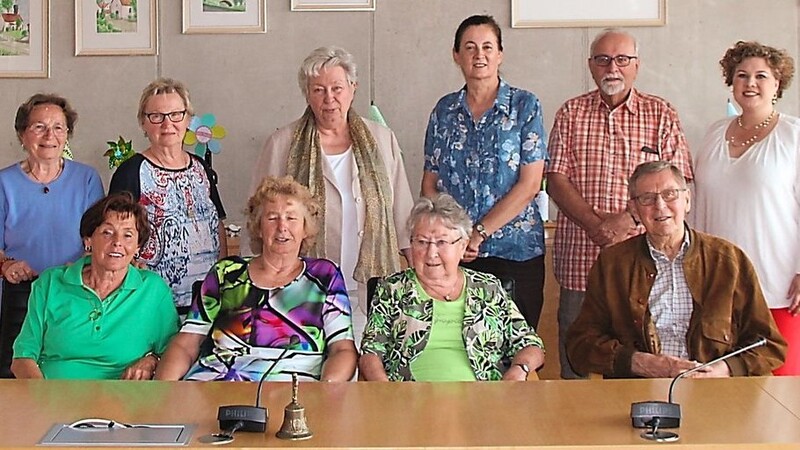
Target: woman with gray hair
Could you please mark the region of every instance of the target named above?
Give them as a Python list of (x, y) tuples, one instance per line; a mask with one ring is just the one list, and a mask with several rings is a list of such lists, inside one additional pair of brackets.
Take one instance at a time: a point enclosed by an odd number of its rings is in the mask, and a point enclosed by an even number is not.
[[(321, 230), (315, 244), (304, 251), (308, 256), (328, 258), (340, 265), (351, 298), (354, 327), (358, 338), (366, 320), (366, 281), (371, 277), (386, 276), (400, 270), (399, 250), (407, 246), (408, 237), (403, 228), (413, 203), (400, 148), (393, 132), (380, 124), (361, 118), (351, 107), (358, 84), (356, 65), (351, 54), (339, 47), (321, 47), (311, 52), (301, 65), (298, 76), (299, 87), (308, 105), (302, 118), (279, 129), (268, 138), (253, 175), (251, 193), (264, 177), (289, 175), (308, 188), (324, 207), (320, 213)], [(408, 259), (411, 252), (403, 251)]]
[(369, 381), (437, 381), (526, 380), (530, 371), (541, 366), (544, 360), (543, 343), (532, 327), (528, 325), (515, 304), (494, 276), (458, 266), (467, 246), (473, 223), (466, 212), (449, 194), (439, 194), (431, 198), (421, 198), (413, 208), (407, 224), (411, 244), (413, 267), (386, 278), (379, 284), (371, 301), (371, 307), (361, 346), (362, 354), (359, 365), (362, 376)]

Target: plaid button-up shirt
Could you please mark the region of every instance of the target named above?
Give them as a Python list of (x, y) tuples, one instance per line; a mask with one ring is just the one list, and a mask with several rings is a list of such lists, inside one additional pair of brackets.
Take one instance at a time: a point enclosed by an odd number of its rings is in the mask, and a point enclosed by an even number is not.
[[(625, 210), (628, 197), (628, 179), (639, 164), (660, 159), (670, 161), (680, 169), (688, 181), (693, 178), (691, 158), (677, 113), (669, 103), (659, 97), (639, 92), (632, 88), (628, 100), (611, 111), (596, 90), (569, 100), (557, 111), (548, 147), (551, 159), (546, 173), (559, 173), (567, 176), (586, 202), (603, 212), (616, 213)], [(563, 214), (559, 214), (554, 244), (554, 273), (562, 288), (585, 292), (588, 272), (600, 252), (600, 247), (593, 243), (586, 232)]]

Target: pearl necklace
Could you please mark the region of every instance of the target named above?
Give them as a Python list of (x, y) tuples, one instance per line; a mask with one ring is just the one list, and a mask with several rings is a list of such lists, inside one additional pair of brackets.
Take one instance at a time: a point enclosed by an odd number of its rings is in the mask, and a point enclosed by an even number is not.
[[(729, 144), (734, 146), (747, 147), (754, 143), (759, 138), (760, 130), (769, 126), (776, 113), (777, 112), (773, 109), (771, 113), (761, 122), (754, 127), (755, 134), (749, 138), (738, 144), (735, 141), (733, 132), (728, 140)], [(741, 128), (746, 130), (746, 129), (742, 122), (742, 117), (741, 115), (737, 117), (737, 125)]]

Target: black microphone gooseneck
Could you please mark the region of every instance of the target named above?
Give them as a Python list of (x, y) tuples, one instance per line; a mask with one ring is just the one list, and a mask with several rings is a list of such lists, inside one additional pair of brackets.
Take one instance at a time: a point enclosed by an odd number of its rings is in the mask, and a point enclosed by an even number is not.
[[(737, 350), (719, 357), (708, 362), (701, 364), (678, 375), (672, 379), (669, 388), (668, 402), (658, 401), (654, 401), (636, 402), (631, 405), (631, 412), (632, 426), (636, 428), (647, 428), (651, 427), (655, 424), (662, 428), (676, 428), (680, 427), (681, 413), (680, 405), (673, 402), (673, 392), (677, 381), (704, 368), (767, 343), (766, 339), (762, 337), (757, 341)], [(651, 439), (656, 434), (655, 431), (650, 433), (646, 438)]]
[(296, 335), (291, 335), (288, 345), (272, 363), (268, 370), (264, 372), (259, 381), (255, 405), (256, 407), (260, 407), (262, 387), (263, 383), (266, 378), (272, 371), (275, 367), (279, 361), (281, 361), (289, 350), (290, 350), (300, 342), (300, 338)]
[(218, 419), (221, 430), (230, 430), (227, 434), (232, 435), (234, 428), (249, 432), (262, 432), (266, 431), (268, 418), (268, 409), (260, 407), (262, 385), (267, 376), (271, 373), (278, 363), (286, 356), (287, 352), (300, 342), (300, 338), (296, 335), (292, 335), (287, 346), (272, 363), (270, 367), (264, 372), (259, 380), (255, 406), (245, 405), (240, 405), (220, 406), (218, 412)]
[(739, 354), (750, 350), (757, 347), (765, 345), (767, 341), (766, 338), (761, 338), (757, 341), (735, 351), (724, 355), (686, 371), (678, 375), (672, 379), (669, 389), (668, 402), (673, 404), (673, 393), (674, 387), (677, 381), (685, 377), (702, 369)]

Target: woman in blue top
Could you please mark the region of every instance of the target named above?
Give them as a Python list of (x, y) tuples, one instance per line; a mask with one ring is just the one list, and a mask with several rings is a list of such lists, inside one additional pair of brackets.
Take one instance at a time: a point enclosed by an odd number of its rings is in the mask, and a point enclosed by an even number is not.
[(453, 196), (467, 211), (475, 224), (462, 262), (463, 266), (502, 277), (513, 278), (516, 283), (515, 301), (530, 326), (537, 326), (543, 302), (544, 270), (544, 230), (540, 214), (534, 200), (540, 188), (545, 163), (548, 157), (540, 103), (533, 93), (509, 86), (499, 75), (499, 67), (503, 60), (502, 32), (492, 16), (477, 15), (465, 19), (456, 31), (453, 53), (454, 60), (460, 67), (466, 82), (463, 88), (440, 99), (430, 116), (425, 141), (425, 160), (421, 195), (431, 198), (438, 192), (445, 192)]
[(2, 306), (0, 314), (0, 378), (11, 377), (10, 367), (12, 354), (11, 346), (18, 333), (26, 312), (31, 280), (45, 269), (74, 261), (84, 252), (78, 229), (81, 217), (88, 207), (104, 195), (100, 177), (95, 168), (61, 157), (68, 139), (73, 133), (78, 115), (65, 98), (50, 94), (35, 94), (18, 108), (15, 120), (15, 129), (25, 157), (0, 171), (0, 275), (4, 280)]

